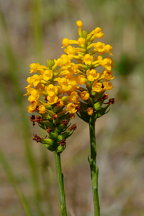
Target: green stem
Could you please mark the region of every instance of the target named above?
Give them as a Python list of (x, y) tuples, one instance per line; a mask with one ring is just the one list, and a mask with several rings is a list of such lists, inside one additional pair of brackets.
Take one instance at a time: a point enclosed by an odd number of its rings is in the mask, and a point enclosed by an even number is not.
[(100, 216), (100, 208), (99, 201), (98, 184), (98, 168), (96, 162), (96, 154), (97, 156), (96, 147), (96, 143), (95, 126), (95, 120), (93, 116), (92, 115), (89, 121), (89, 125), (90, 141), (90, 156), (89, 160), (90, 168), (91, 177), (92, 185), (93, 198), (94, 210), (94, 216)]
[(59, 194), (60, 210), (61, 216), (67, 216), (66, 203), (65, 199), (64, 184), (64, 180), (62, 170), (61, 164), (61, 160), (60, 153), (55, 152), (55, 159), (57, 174), (58, 180), (59, 190)]

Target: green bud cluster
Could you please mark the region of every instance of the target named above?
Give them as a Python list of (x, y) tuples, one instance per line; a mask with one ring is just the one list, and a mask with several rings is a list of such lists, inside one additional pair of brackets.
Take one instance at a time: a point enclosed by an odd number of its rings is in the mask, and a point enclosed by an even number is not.
[(75, 125), (71, 126), (70, 122), (69, 124), (71, 118), (70, 114), (64, 114), (58, 115), (52, 111), (50, 113), (42, 114), (41, 115), (41, 121), (38, 122), (38, 125), (46, 131), (47, 131), (48, 134), (47, 134), (46, 138), (41, 138), (37, 136), (35, 136), (39, 138), (34, 138), (34, 140), (43, 144), (47, 149), (51, 151), (55, 151), (60, 153), (63, 152), (66, 147), (66, 139), (70, 136), (71, 136), (74, 131), (76, 128), (76, 126)]

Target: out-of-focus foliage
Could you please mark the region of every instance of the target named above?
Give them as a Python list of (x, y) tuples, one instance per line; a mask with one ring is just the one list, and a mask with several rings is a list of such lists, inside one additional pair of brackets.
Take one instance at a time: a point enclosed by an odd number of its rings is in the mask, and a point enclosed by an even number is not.
[[(48, 154), (42, 147), (31, 141), (32, 133), (36, 132), (37, 128), (33, 128), (29, 123), (29, 117), (26, 113), (26, 102), (23, 96), (24, 92), (25, 80), (28, 74), (28, 65), (32, 62), (39, 62), (43, 64), (48, 58), (56, 58), (63, 51), (58, 48), (63, 37), (75, 38), (76, 29), (74, 22), (79, 19), (83, 20), (85, 24), (85, 28), (89, 30), (96, 26), (102, 27), (105, 33), (106, 42), (112, 44), (113, 48), (114, 69), (113, 70), (116, 77), (113, 91), (111, 95), (116, 98), (116, 103), (108, 114), (99, 120), (97, 122), (98, 161), (100, 169), (100, 191), (102, 214), (104, 216), (143, 216), (144, 212), (144, 207), (143, 202), (144, 198), (143, 185), (144, 140), (143, 135), (144, 113), (143, 104), (144, 106), (144, 42), (143, 38), (144, 32), (144, 5), (142, 0), (78, 0), (23, 0), (19, 1), (15, 0), (0, 1), (0, 57), (1, 61), (0, 72), (0, 94), (1, 106), (0, 113), (1, 149), (17, 176), (16, 182), (21, 186), (32, 209), (33, 215), (58, 215), (56, 188), (57, 183), (55, 177), (55, 168), (52, 154)], [(63, 155), (63, 167), (65, 175), (66, 189), (68, 200), (69, 211), (71, 215), (82, 216), (87, 216), (91, 215), (91, 198), (89, 171), (87, 160), (89, 149), (88, 126), (79, 121), (77, 131), (67, 144), (67, 148)], [(22, 215), (23, 211), (18, 201), (18, 198), (9, 183), (3, 164), (1, 167), (0, 182), (1, 186), (0, 199), (0, 211), (3, 216), (16, 215)]]

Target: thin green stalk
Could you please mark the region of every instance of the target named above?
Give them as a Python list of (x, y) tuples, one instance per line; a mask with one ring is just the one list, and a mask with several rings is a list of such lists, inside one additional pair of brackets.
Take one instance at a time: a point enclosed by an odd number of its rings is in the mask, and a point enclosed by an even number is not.
[(93, 116), (92, 115), (89, 121), (89, 125), (90, 141), (90, 156), (89, 160), (90, 168), (91, 177), (92, 185), (93, 201), (94, 207), (94, 216), (100, 216), (100, 208), (99, 201), (98, 184), (98, 168), (96, 162), (96, 157), (97, 153), (96, 148), (96, 143), (95, 126), (95, 120)]
[(42, 179), (44, 194), (44, 199), (47, 204), (47, 210), (48, 208), (47, 212), (48, 210), (47, 214), (49, 215), (53, 215), (53, 211), (51, 203), (51, 192), (50, 188), (51, 186), (51, 182), (48, 170), (49, 170), (50, 165), (48, 155), (46, 151), (44, 150), (46, 149), (41, 148), (41, 171)]
[(55, 152), (55, 158), (56, 168), (58, 180), (59, 190), (59, 194), (60, 210), (60, 215), (63, 216), (67, 216), (66, 204), (65, 197), (64, 186), (64, 182), (62, 170), (61, 165), (61, 160), (60, 153)]
[(22, 191), (18, 185), (17, 179), (14, 173), (13, 172), (12, 168), (9, 164), (4, 155), (1, 151), (0, 154), (0, 162), (2, 165), (5, 171), (10, 182), (14, 188), (17, 194), (21, 204), (24, 210), (26, 216), (31, 216), (33, 215), (31, 209), (29, 205), (29, 203), (27, 199)]

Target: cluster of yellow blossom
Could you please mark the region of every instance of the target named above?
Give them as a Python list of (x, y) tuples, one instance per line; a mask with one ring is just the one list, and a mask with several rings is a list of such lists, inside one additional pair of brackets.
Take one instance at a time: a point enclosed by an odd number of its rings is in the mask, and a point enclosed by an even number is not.
[[(101, 42), (94, 42), (95, 39), (99, 39), (103, 37), (102, 29), (98, 27), (88, 33), (82, 29), (83, 23), (79, 19), (76, 23), (78, 28), (78, 32), (79, 38), (76, 40), (63, 39), (62, 43), (63, 45), (65, 54), (62, 55), (56, 60), (51, 61), (51, 65), (47, 66), (41, 65), (37, 63), (32, 63), (30, 66), (30, 73), (36, 73), (27, 79), (28, 84), (27, 89), (28, 100), (30, 103), (28, 110), (30, 112), (34, 112), (45, 113), (49, 105), (57, 104), (60, 106), (64, 106), (69, 113), (75, 113), (79, 106), (79, 102), (80, 98), (86, 101), (95, 94), (104, 92), (108, 90), (112, 89), (112, 85), (110, 81), (114, 78), (111, 71), (112, 65), (112, 59), (109, 57), (102, 57), (107, 54), (111, 55), (112, 46)], [(84, 90), (82, 91), (80, 90), (80, 86), (83, 86)]]
[[(105, 35), (100, 27), (96, 28), (89, 33), (81, 28), (84, 26), (82, 21), (78, 20), (76, 24), (78, 28), (78, 40), (71, 40), (64, 38), (62, 42), (62, 46), (65, 54), (63, 54), (57, 59), (47, 61), (47, 65), (42, 65), (38, 63), (32, 63), (30, 66), (30, 70), (31, 76), (27, 78), (28, 85), (26, 88), (28, 92), (24, 95), (28, 95), (28, 101), (31, 103), (28, 107), (28, 113), (36, 112), (42, 115), (45, 114), (50, 114), (51, 117), (55, 115), (57, 116), (63, 114), (72, 114), (77, 113), (81, 117), (86, 120), (87, 116), (96, 115), (98, 116), (103, 114), (107, 110), (102, 108), (102, 104), (107, 104), (106, 107), (113, 103), (114, 100), (109, 100), (109, 103), (104, 101), (109, 98), (105, 92), (112, 89), (112, 84), (111, 82), (114, 78), (111, 71), (112, 67), (112, 60), (111, 56), (112, 46), (96, 40), (101, 38)], [(104, 112), (99, 113), (101, 110)]]
[[(92, 115), (97, 110), (94, 110), (94, 104), (100, 100), (102, 105), (107, 97), (103, 97), (106, 91), (112, 89), (112, 84), (111, 82), (114, 78), (111, 71), (112, 69), (112, 60), (111, 56), (112, 46), (96, 40), (101, 38), (105, 35), (100, 27), (96, 28), (89, 33), (82, 29), (83, 25), (83, 21), (77, 20), (76, 24), (78, 28), (78, 40), (70, 40), (66, 38), (63, 39), (62, 43), (64, 51), (69, 59), (77, 65), (77, 73), (74, 74), (74, 76), (81, 77), (83, 84), (77, 81), (79, 97), (79, 101), (81, 100), (85, 101), (85, 105), (87, 102), (87, 114)], [(83, 103), (81, 103), (81, 107), (79, 108), (78, 112), (84, 112), (83, 108)]]
[(30, 66), (30, 73), (35, 73), (35, 74), (27, 78), (28, 86), (26, 87), (27, 91), (28, 92), (24, 95), (28, 95), (28, 102), (29, 100), (30, 104), (28, 107), (28, 112), (37, 112), (41, 114), (45, 113), (54, 106), (61, 107), (63, 107), (64, 111), (68, 112), (72, 114), (76, 112), (79, 103), (78, 100), (77, 86), (77, 82), (81, 82), (82, 84), (82, 76), (74, 77), (72, 73), (77, 73), (77, 69), (70, 59), (67, 55), (62, 55), (59, 59), (51, 61), (52, 64), (47, 66), (41, 65), (37, 63), (32, 63)]

